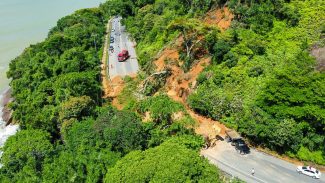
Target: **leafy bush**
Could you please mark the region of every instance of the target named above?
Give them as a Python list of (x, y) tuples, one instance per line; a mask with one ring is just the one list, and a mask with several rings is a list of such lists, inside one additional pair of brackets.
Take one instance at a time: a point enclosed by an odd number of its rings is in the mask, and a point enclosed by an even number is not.
[(215, 85), (203, 84), (205, 85), (200, 85), (199, 88), (196, 93), (193, 93), (193, 94), (189, 96), (188, 101), (189, 105), (195, 110), (200, 113), (208, 116), (215, 119), (219, 120), (230, 115), (231, 114), (235, 113), (239, 113), (242, 109), (242, 103), (241, 99), (236, 96), (232, 96), (227, 93), (222, 93), (221, 90), (214, 86)]
[(309, 149), (302, 146), (297, 153), (297, 157), (301, 160), (307, 161), (311, 161), (321, 165), (325, 165), (325, 157), (324, 152), (320, 151), (322, 150), (312, 152), (308, 150)]
[(141, 149), (145, 147), (145, 136), (143, 128), (140, 120), (135, 114), (131, 112), (111, 110), (109, 110), (99, 116), (94, 126), (98, 134), (107, 142), (111, 143), (113, 151), (120, 152), (125, 154), (133, 150)]
[(146, 112), (150, 112), (150, 116), (154, 122), (159, 123), (165, 123), (170, 124), (172, 121), (172, 115), (177, 112), (181, 111), (185, 111), (183, 106), (179, 103), (176, 102), (171, 99), (166, 95), (159, 95), (157, 96), (151, 97), (140, 102), (137, 108), (137, 111), (142, 114)]
[(186, 148), (185, 145), (177, 143), (177, 140), (172, 140), (172, 139), (159, 146), (145, 151), (144, 152), (138, 151), (131, 152), (119, 161), (109, 172), (106, 176), (105, 182), (177, 182), (186, 182), (190, 180), (194, 182), (219, 182), (218, 177), (218, 173), (215, 167), (207, 162), (209, 161), (198, 156), (196, 151)]

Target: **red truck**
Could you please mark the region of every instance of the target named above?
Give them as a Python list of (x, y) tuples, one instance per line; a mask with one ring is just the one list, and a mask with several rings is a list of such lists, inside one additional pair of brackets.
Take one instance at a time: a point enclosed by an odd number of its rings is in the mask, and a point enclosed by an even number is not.
[(118, 61), (121, 62), (125, 61), (126, 60), (130, 57), (129, 52), (126, 50), (121, 50), (123, 51), (119, 53), (118, 56)]

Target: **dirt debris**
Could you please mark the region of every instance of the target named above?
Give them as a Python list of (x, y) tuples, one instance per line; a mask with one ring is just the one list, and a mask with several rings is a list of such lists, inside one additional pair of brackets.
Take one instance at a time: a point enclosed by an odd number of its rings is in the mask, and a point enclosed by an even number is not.
[[(160, 57), (154, 62), (158, 71), (160, 71), (167, 67), (171, 70), (171, 75), (167, 79), (164, 90), (165, 89), (168, 96), (184, 105), (186, 109), (189, 114), (198, 124), (195, 129), (196, 133), (205, 136), (211, 136), (215, 137), (216, 135), (216, 128), (222, 129), (219, 135), (224, 135), (226, 129), (227, 129), (224, 125), (219, 122), (197, 114), (188, 107), (186, 102), (187, 98), (191, 92), (193, 92), (196, 86), (196, 80), (199, 74), (204, 70), (205, 66), (209, 65), (211, 61), (211, 57), (203, 57), (194, 64), (189, 72), (185, 73), (180, 65), (178, 49), (176, 48), (166, 48), (163, 52), (162, 50)], [(176, 116), (181, 114), (175, 114)]]
[(170, 48), (166, 48), (161, 54), (161, 56), (155, 61), (156, 69), (157, 72), (162, 71), (166, 68), (167, 65), (178, 64), (175, 62), (179, 59), (179, 55), (177, 50), (175, 49)]
[(230, 27), (232, 21), (234, 17), (234, 16), (227, 7), (222, 7), (224, 8), (220, 8), (212, 10), (208, 12), (206, 17), (205, 17), (204, 21), (206, 24), (218, 26), (221, 30), (222, 31), (223, 31)]
[(311, 55), (314, 56), (317, 61), (317, 64), (315, 69), (318, 71), (325, 71), (325, 47), (319, 47), (315, 46), (311, 51)]
[(149, 111), (146, 111), (145, 113), (142, 121), (144, 122), (148, 122), (152, 121), (151, 115)]

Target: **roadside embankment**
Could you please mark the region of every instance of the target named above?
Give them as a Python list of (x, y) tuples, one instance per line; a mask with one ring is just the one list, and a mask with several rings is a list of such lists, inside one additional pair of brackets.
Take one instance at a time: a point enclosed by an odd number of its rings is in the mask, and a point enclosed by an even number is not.
[(108, 51), (108, 38), (110, 37), (111, 21), (112, 20), (109, 20), (106, 27), (106, 33), (103, 52), (103, 56), (101, 62), (101, 74), (102, 82), (103, 98), (107, 98), (108, 94), (109, 95), (111, 88), (109, 80), (109, 78), (107, 70)]

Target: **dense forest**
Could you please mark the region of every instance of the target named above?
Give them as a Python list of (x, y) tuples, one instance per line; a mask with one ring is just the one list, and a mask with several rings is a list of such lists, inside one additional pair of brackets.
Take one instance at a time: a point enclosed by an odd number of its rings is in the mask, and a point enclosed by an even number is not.
[[(111, 106), (109, 101), (102, 99), (100, 64), (107, 21), (111, 16), (120, 15), (124, 17), (123, 22), (137, 43), (137, 52), (143, 72), (148, 75), (153, 71), (153, 61), (156, 55), (163, 47), (179, 37), (183, 37), (183, 49), (179, 50), (185, 73), (189, 70), (204, 49), (204, 57), (211, 57), (212, 61), (198, 77), (196, 91), (189, 96), (187, 103), (196, 112), (220, 121), (228, 126), (237, 130), (254, 144), (267, 148), (292, 157), (325, 165), (325, 73), (317, 67), (318, 62), (310, 54), (311, 49), (325, 46), (325, 2), (316, 0), (301, 1), (295, 0), (262, 0), (258, 1), (222, 0), (110, 0), (96, 8), (80, 10), (59, 20), (55, 27), (51, 29), (46, 40), (25, 49), (23, 53), (11, 62), (7, 76), (12, 79), (10, 84), (15, 100), (9, 105), (13, 110), (13, 120), (20, 124), (21, 130), (6, 142), (1, 159), (0, 182), (222, 182), (219, 170), (198, 154), (204, 143), (203, 138), (195, 134), (192, 127), (194, 122), (180, 103), (174, 101), (162, 93), (148, 92), (142, 100), (132, 98), (130, 94), (135, 86), (131, 86), (125, 91), (129, 101), (124, 110), (118, 110)], [(235, 16), (229, 29), (222, 31), (215, 27), (204, 24), (202, 20), (209, 9), (227, 6)], [(150, 122), (143, 122), (140, 116), (149, 111), (151, 115)], [(185, 114), (183, 119), (174, 119), (173, 114), (181, 111)], [(158, 91), (160, 86), (154, 85), (151, 91)]]

